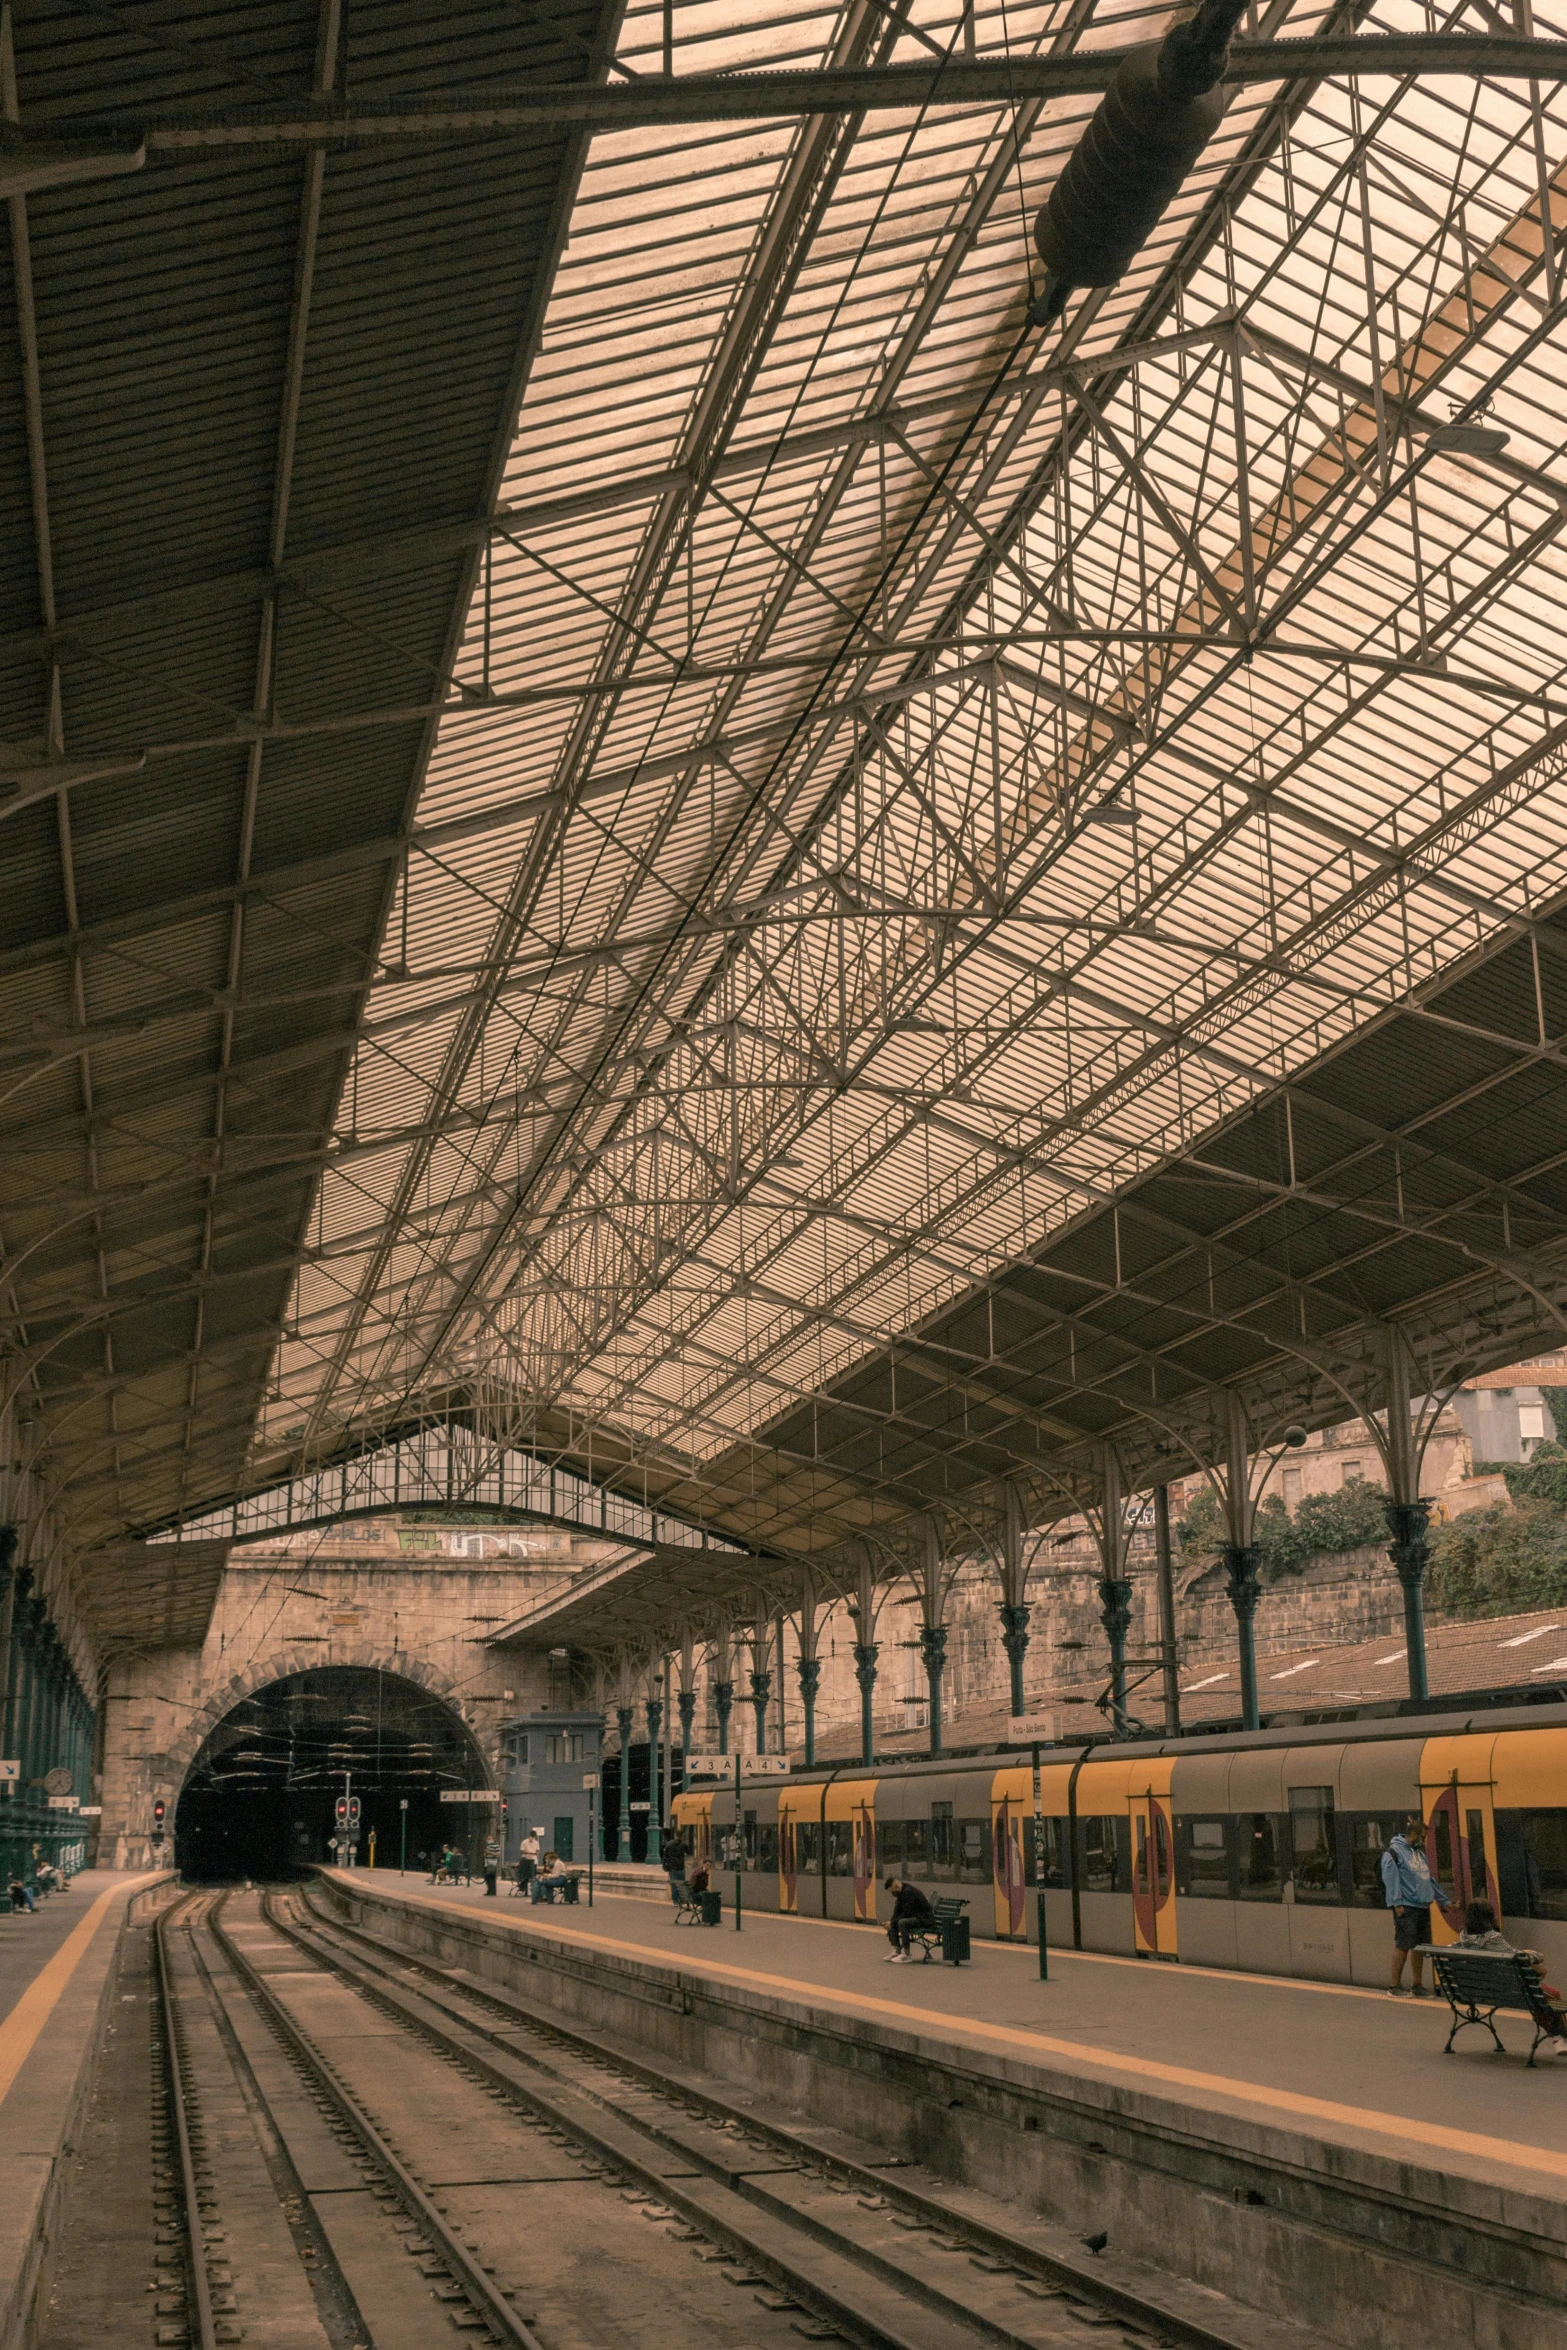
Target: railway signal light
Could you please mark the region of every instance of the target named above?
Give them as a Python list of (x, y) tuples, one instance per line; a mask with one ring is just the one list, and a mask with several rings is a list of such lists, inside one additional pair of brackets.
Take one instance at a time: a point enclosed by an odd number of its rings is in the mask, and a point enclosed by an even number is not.
[(345, 1827), (349, 1818), (349, 1806), (347, 1797), (337, 1797), (335, 1805), (335, 1819), (339, 1828)]
[(346, 1807), (346, 1817), (351, 1830), (357, 1831), (361, 1818), (361, 1802), (359, 1797), (357, 1795), (348, 1797)]
[(153, 1813), (154, 1833), (161, 1833), (164, 1827), (165, 1815), (165, 1802), (160, 1799), (154, 1802)]

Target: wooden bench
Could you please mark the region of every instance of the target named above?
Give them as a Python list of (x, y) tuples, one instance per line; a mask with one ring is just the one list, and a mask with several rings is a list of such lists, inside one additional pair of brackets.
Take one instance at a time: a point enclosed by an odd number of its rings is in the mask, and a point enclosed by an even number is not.
[[(933, 1956), (945, 1956), (946, 1929), (964, 1921), (968, 1904), (966, 1899), (948, 1896), (937, 1898), (932, 1904), (934, 1919), (929, 1927), (912, 1929), (909, 1939), (910, 1952), (918, 1945), (924, 1963), (929, 1963)], [(953, 1964), (960, 1964), (962, 1959), (954, 1957)]]
[(1448, 2001), (1454, 2018), (1443, 2053), (1452, 2053), (1455, 2038), (1462, 2029), (1480, 2025), (1490, 2030), (1496, 2052), (1507, 2053), (1496, 2027), (1493, 2016), (1501, 2009), (1527, 2012), (1535, 2030), (1527, 2062), (1532, 2068), (1539, 2045), (1553, 2036), (1551, 2025), (1541, 2019), (1548, 2009), (1538, 1966), (1525, 1956), (1448, 1947), (1426, 1946), (1423, 1953), (1431, 1958), (1439, 1989)]

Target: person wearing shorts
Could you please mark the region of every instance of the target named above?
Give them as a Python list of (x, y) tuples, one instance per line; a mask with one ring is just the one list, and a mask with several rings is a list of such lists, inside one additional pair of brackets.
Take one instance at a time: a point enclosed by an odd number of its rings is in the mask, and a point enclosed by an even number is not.
[(1427, 1831), (1423, 1820), (1412, 1816), (1383, 1853), (1380, 1865), (1387, 1907), (1393, 1911), (1394, 1941), (1391, 1965), (1390, 1993), (1403, 1996), (1402, 1978), (1406, 1959), (1413, 1956), (1412, 1993), (1416, 1998), (1428, 1996), (1423, 1980), (1423, 1950), (1430, 1940), (1430, 1910), (1437, 1901), (1448, 1907), (1447, 1899), (1431, 1875), (1425, 1849)]

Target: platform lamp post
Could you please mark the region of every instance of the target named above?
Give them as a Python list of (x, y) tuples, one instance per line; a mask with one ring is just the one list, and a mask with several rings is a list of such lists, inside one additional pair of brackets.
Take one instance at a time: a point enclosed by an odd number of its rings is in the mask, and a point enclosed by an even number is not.
[(1168, 1484), (1160, 1484), (1154, 1490), (1156, 1567), (1158, 1580), (1160, 1645), (1165, 1717), (1165, 1736), (1173, 1738), (1180, 1734), (1179, 1669), (1176, 1630), (1172, 1543)]
[(1040, 1745), (1036, 1740), (1031, 1746), (1033, 1804), (1034, 1808), (1034, 1845), (1039, 1979), (1048, 1980), (1045, 1868), (1045, 1842), (1046, 1824), (1043, 1805)]

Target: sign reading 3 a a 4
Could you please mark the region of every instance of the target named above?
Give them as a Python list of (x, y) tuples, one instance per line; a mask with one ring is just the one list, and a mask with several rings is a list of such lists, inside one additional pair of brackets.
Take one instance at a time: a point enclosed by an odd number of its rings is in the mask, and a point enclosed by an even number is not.
[(733, 1779), (737, 1763), (745, 1778), (788, 1776), (791, 1768), (790, 1759), (784, 1755), (749, 1754), (738, 1757), (707, 1753), (686, 1755), (685, 1766), (688, 1779)]
[(482, 1804), (498, 1803), (502, 1797), (498, 1789), (463, 1790), (443, 1789), (440, 1793), (440, 1801), (444, 1803), (467, 1804)]

